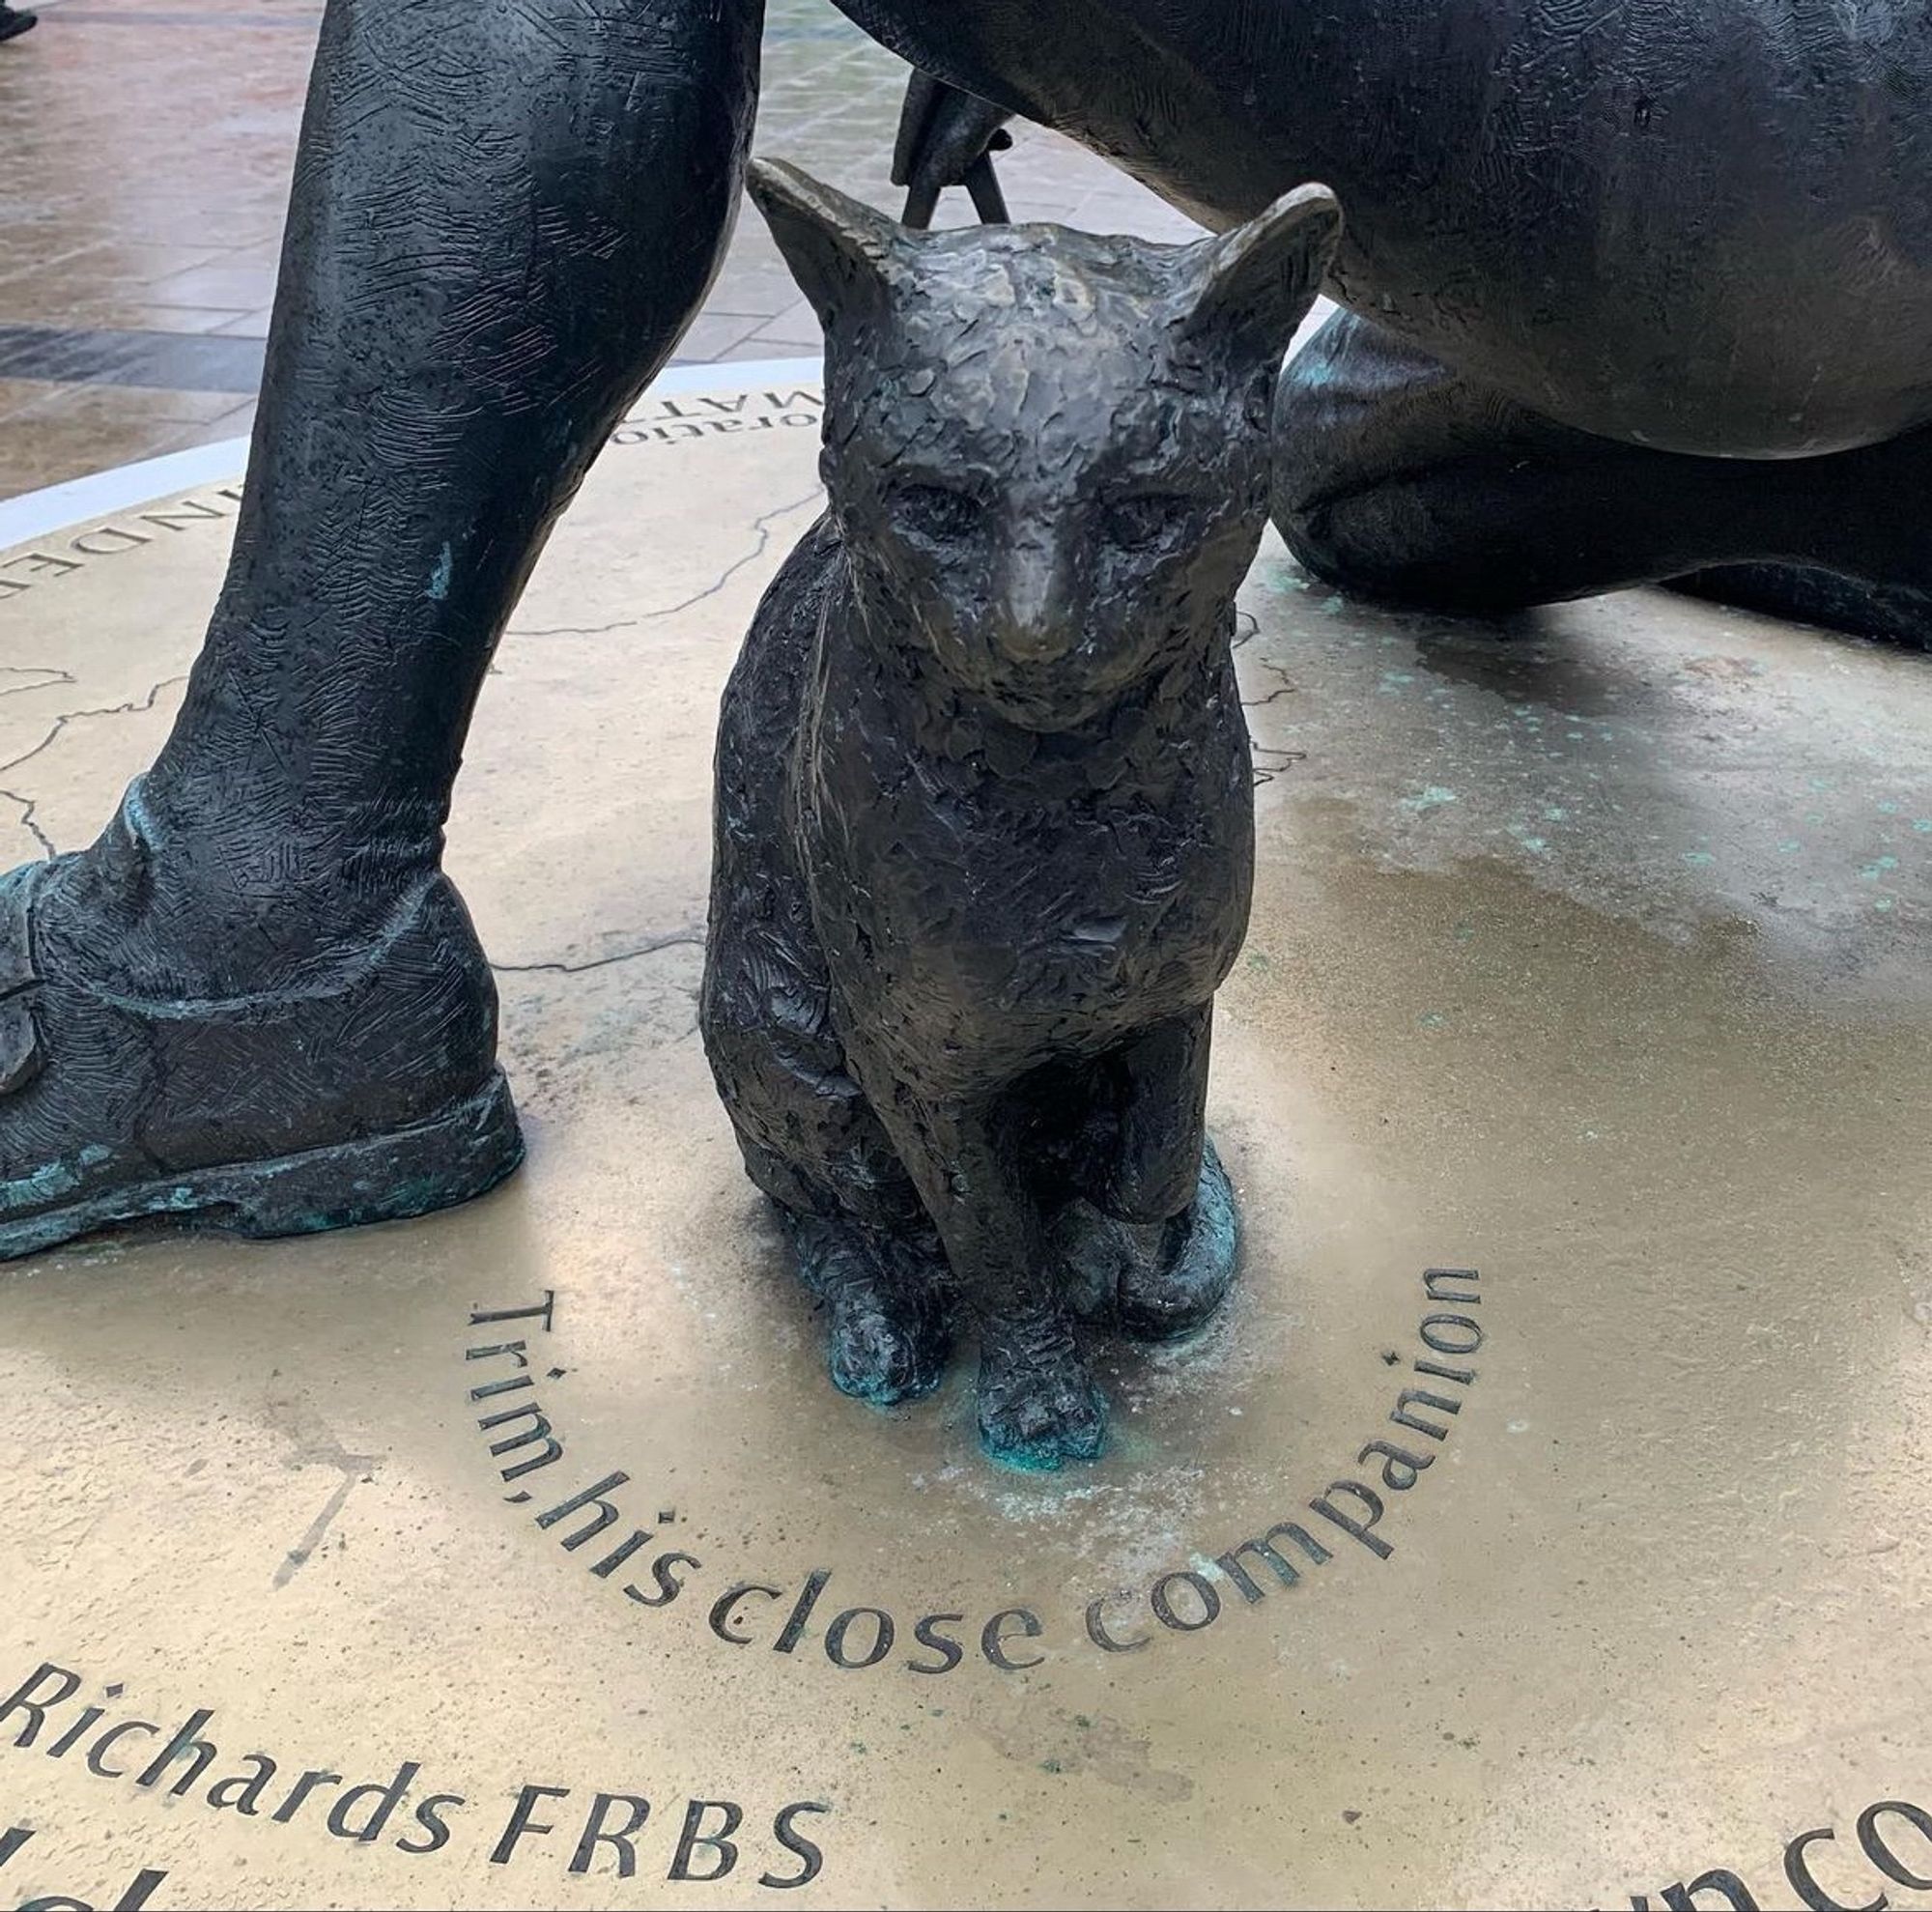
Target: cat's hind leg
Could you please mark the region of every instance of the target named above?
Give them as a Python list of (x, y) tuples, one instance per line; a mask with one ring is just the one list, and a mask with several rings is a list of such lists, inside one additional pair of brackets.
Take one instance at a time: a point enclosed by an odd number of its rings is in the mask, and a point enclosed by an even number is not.
[(804, 885), (794, 868), (783, 814), (783, 784), (812, 629), (837, 544), (823, 525), (802, 542), (769, 591), (725, 695), (718, 755), (718, 802), (710, 921), (699, 1012), (705, 1050), (751, 1178), (779, 1206), (798, 1273), (826, 1309), (831, 1378), (843, 1391), (874, 1404), (889, 1405), (930, 1389), (943, 1370), (950, 1343), (947, 1266), (917, 1192), (846, 1063), (829, 1013), (829, 985)]
[(940, 1241), (862, 1093), (839, 1067), (801, 1067), (802, 1058), (766, 1027), (722, 1029), (714, 1015), (706, 1024), (707, 1045), (750, 1178), (775, 1203), (797, 1275), (825, 1310), (827, 1361), (831, 1379), (841, 1391), (875, 1406), (892, 1406), (931, 1391), (943, 1375), (952, 1343), (952, 1283)]
[(750, 1177), (777, 1205), (798, 1276), (826, 1310), (828, 1372), (839, 1390), (876, 1406), (889, 1406), (928, 1392), (942, 1376), (951, 1346), (951, 1284), (942, 1248), (913, 1186), (860, 1088), (845, 1071), (836, 1037), (813, 1008), (813, 993), (784, 989), (768, 960), (732, 965), (733, 952), (715, 925), (701, 1011), (706, 1048)]
[(891, 1406), (928, 1393), (942, 1379), (952, 1339), (944, 1258), (935, 1235), (920, 1241), (899, 1230), (874, 1227), (847, 1213), (804, 1213), (780, 1205), (779, 1211), (801, 1280), (824, 1304), (828, 1317), (827, 1355), (830, 1377), (841, 1392), (875, 1406)]

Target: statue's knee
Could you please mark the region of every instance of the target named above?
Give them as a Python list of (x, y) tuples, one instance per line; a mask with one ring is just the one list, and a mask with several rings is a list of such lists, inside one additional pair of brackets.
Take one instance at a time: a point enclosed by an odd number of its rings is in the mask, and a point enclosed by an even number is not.
[(1321, 580), (1365, 595), (1398, 596), (1406, 565), (1404, 554), (1395, 547), (1378, 486), (1363, 492), (1323, 497), (1312, 492), (1292, 473), (1277, 477), (1272, 499), (1272, 519), (1290, 553), (1304, 569)]
[(1270, 449), (1275, 515), (1293, 511), (1307, 500), (1345, 483), (1353, 439), (1346, 406), (1337, 406), (1337, 366), (1319, 336), (1313, 344), (1285, 364), (1277, 380), (1271, 419)]
[(1357, 573), (1376, 570), (1386, 554), (1386, 540), (1375, 534), (1378, 484), (1364, 435), (1372, 417), (1347, 363), (1350, 329), (1334, 323), (1284, 367), (1277, 383), (1271, 432), (1271, 516), (1287, 545), (1303, 566), (1324, 579), (1347, 583)]
[(1462, 547), (1433, 502), (1428, 485), (1402, 479), (1363, 483), (1357, 490), (1317, 498), (1277, 495), (1273, 519), (1293, 556), (1311, 575), (1351, 595), (1394, 606), (1463, 613), (1506, 611), (1525, 601), (1508, 574), (1499, 572), (1482, 552)]
[(1467, 453), (1489, 442), (1492, 401), (1425, 355), (1350, 313), (1341, 312), (1283, 369), (1277, 383), (1271, 436), (1271, 517), (1292, 553), (1312, 574), (1355, 593), (1396, 603), (1463, 604), (1470, 597), (1469, 555), (1458, 547), (1459, 491), (1467, 483)]

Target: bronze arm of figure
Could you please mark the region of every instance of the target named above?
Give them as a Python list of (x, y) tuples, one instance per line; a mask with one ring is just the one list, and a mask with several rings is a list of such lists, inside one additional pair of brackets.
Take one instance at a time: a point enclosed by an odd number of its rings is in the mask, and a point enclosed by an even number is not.
[[(0, 1254), (19, 1254), (144, 1213), (273, 1233), (413, 1213), (469, 1196), (514, 1167), (520, 1144), (495, 1059), (495, 990), (460, 901), (440, 871), (440, 833), (470, 711), (494, 645), (552, 524), (622, 409), (668, 355), (710, 282), (735, 208), (756, 84), (759, 0), (329, 0), (298, 158), (263, 402), (233, 563), (173, 735), (90, 849), (0, 877)], [(1932, 624), (1932, 543), (1921, 528), (1932, 464), (1932, 29), (1917, 0), (1871, 0), (1825, 17), (1767, 0), (1686, 0), (1584, 12), (1553, 0), (842, 0), (860, 25), (951, 87), (1076, 136), (1218, 231), (1307, 179), (1331, 185), (1349, 222), (1325, 289), (1348, 308), (1283, 380), (1275, 516), (1304, 562), (1348, 587), (1451, 608), (1492, 609), (1724, 564), (1796, 565), (1853, 622), (1919, 640)]]

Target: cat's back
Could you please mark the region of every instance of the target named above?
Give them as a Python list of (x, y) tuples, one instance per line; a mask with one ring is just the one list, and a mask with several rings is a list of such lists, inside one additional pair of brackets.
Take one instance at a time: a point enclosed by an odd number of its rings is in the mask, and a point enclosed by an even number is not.
[(821, 516), (795, 547), (762, 597), (724, 693), (716, 761), (717, 823), (716, 856), (721, 867), (738, 857), (770, 855), (781, 839), (783, 775), (801, 722), (806, 684), (820, 620), (842, 573), (842, 546), (829, 517)]

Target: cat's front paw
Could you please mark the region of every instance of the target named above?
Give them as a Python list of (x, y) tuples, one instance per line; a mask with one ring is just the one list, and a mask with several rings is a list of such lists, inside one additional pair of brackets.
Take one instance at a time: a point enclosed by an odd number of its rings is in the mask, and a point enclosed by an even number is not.
[(1096, 1459), (1106, 1444), (1107, 1407), (1065, 1326), (1057, 1320), (984, 1335), (978, 1387), (979, 1424), (982, 1447), (990, 1459), (1003, 1466), (1023, 1471), (1055, 1471), (1067, 1462)]
[(1239, 1225), (1233, 1188), (1211, 1143), (1204, 1151), (1195, 1202), (1183, 1213), (1165, 1222), (1139, 1225), (1115, 1219), (1081, 1198), (1068, 1203), (1054, 1220), (1050, 1241), (1059, 1262), (1063, 1301), (1077, 1321), (1118, 1328), (1139, 1340), (1158, 1341), (1178, 1339), (1202, 1327), (1219, 1307), (1234, 1281), (1238, 1258)]
[(1117, 1298), (1121, 1326), (1130, 1336), (1152, 1341), (1175, 1339), (1200, 1329), (1220, 1306), (1235, 1279), (1239, 1250), (1239, 1223), (1233, 1186), (1211, 1143), (1205, 1146), (1194, 1204), (1161, 1232), (1157, 1253), (1133, 1258), (1122, 1270)]

